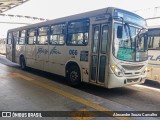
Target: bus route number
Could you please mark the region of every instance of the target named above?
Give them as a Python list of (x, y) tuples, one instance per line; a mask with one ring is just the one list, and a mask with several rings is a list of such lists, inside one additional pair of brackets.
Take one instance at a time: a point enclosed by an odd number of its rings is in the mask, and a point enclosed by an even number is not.
[(77, 55), (77, 50), (69, 50), (69, 54), (72, 55)]

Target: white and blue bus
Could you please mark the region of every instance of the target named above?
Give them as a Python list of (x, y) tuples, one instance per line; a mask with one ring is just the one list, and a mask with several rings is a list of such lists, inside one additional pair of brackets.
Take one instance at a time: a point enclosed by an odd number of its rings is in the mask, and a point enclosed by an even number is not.
[(148, 68), (147, 79), (148, 79), (160, 82), (160, 26), (156, 26), (148, 28)]
[(6, 54), (6, 38), (0, 38), (0, 54)]
[(52, 20), (47, 21), (31, 25), (18, 28), (12, 29), (8, 31), (7, 40), (7, 50), (6, 57), (10, 60), (16, 63), (19, 63), (22, 69), (29, 67), (45, 71), (67, 77), (71, 85), (77, 85), (81, 82), (85, 82), (109, 88), (121, 87), (124, 86), (144, 83), (146, 78), (147, 54), (147, 50), (146, 21), (141, 17), (131, 12), (111, 7), (107, 7), (109, 8), (105, 8), (93, 11), (70, 16)]

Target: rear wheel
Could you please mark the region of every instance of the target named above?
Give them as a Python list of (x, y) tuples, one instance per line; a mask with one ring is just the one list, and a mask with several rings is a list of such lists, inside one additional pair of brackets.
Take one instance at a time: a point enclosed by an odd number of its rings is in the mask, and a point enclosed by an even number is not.
[(81, 76), (80, 71), (78, 66), (74, 65), (72, 66), (70, 65), (67, 69), (67, 78), (69, 82), (70, 85), (73, 86), (78, 86), (80, 84), (81, 80)]
[(22, 57), (24, 56), (20, 57), (20, 66), (22, 70), (25, 70), (26, 69), (26, 65), (24, 57)]

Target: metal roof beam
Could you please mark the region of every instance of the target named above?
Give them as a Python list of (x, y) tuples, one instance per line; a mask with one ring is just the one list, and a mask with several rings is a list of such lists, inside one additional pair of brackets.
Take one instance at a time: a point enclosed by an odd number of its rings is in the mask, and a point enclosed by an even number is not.
[(0, 0), (0, 13), (2, 13), (8, 10), (18, 6), (30, 0)]

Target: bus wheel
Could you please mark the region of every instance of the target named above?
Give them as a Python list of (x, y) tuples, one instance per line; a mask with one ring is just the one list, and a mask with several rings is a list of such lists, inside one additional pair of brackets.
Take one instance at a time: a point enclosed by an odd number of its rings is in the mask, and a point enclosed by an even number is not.
[(67, 78), (69, 82), (70, 85), (73, 86), (78, 86), (79, 85), (81, 81), (81, 77), (79, 67), (74, 65), (75, 66), (69, 66), (67, 70)]
[(20, 57), (20, 66), (22, 70), (25, 70), (26, 69), (26, 65), (24, 57)]

